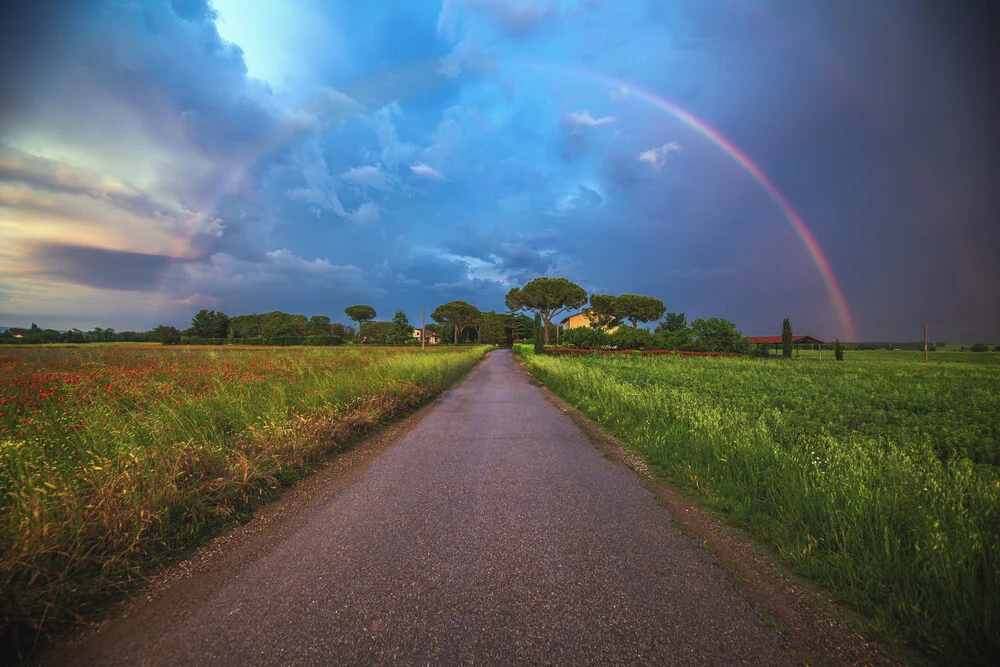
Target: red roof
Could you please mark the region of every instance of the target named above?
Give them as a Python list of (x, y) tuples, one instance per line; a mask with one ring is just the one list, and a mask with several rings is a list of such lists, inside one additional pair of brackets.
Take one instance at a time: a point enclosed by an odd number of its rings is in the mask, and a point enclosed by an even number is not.
[[(748, 341), (759, 344), (782, 344), (782, 336), (754, 336), (748, 337)], [(797, 336), (792, 336), (792, 343), (803, 342), (818, 342), (817, 339), (804, 335)]]

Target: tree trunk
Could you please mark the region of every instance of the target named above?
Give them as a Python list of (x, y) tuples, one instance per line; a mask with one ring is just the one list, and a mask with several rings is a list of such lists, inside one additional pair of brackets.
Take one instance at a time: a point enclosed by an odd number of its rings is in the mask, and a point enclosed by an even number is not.
[(358, 323), (358, 344), (362, 343), (361, 342), (361, 335), (362, 323), (360, 320)]
[(457, 345), (458, 343), (458, 325), (454, 323), (454, 344)]
[(633, 328), (637, 328), (637, 324), (638, 320), (636, 317), (632, 317), (630, 318), (633, 326)]
[(549, 332), (548, 325), (549, 327), (550, 318), (546, 318), (543, 314), (542, 320), (543, 318), (544, 341), (545, 345), (549, 345)]

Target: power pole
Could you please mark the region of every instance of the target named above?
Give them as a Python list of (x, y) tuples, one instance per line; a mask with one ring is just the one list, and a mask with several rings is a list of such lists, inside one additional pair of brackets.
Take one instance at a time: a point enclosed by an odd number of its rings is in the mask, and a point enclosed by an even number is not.
[(425, 307), (422, 307), (421, 312), (421, 348), (423, 352), (425, 345), (426, 334), (425, 323)]
[(928, 334), (928, 325), (925, 324), (923, 328), (924, 338), (924, 360), (928, 361), (929, 357), (928, 355), (929, 351)]

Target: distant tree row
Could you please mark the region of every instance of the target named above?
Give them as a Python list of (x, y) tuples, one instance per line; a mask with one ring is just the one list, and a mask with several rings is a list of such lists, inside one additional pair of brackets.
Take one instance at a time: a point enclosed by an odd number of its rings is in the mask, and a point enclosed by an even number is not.
[(65, 331), (41, 328), (33, 322), (29, 328), (12, 327), (0, 333), (0, 343), (38, 344), (67, 343), (81, 344), (85, 343), (128, 342), (153, 342), (157, 341), (153, 331), (140, 332), (130, 331), (117, 332), (112, 328), (101, 328), (97, 327), (89, 331), (83, 331), (76, 328)]

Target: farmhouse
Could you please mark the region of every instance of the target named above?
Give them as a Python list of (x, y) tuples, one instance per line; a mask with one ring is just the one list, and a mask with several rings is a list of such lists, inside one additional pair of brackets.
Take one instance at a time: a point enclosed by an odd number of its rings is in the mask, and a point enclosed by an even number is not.
[[(426, 344), (439, 344), (441, 341), (441, 335), (431, 331), (426, 331)], [(421, 339), (421, 334), (422, 330), (419, 328), (415, 328), (412, 334), (413, 338), (419, 342)]]
[[(560, 323), (563, 329), (570, 329), (582, 327), (590, 327), (592, 320), (590, 314), (584, 310), (563, 319)], [(604, 327), (604, 330), (610, 333), (616, 331), (619, 327), (616, 326), (612, 327)]]

